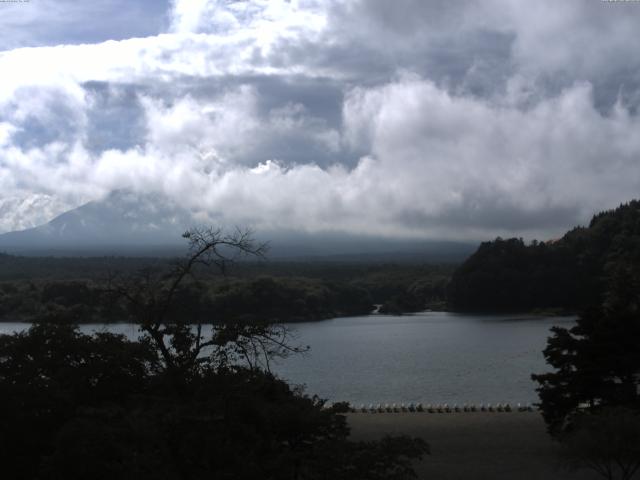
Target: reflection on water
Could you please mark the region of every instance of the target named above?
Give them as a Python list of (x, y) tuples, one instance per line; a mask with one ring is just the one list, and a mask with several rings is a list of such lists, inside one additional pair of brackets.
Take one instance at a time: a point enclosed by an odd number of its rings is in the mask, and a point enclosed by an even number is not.
[[(312, 347), (309, 353), (279, 361), (271, 367), (280, 376), (295, 384), (306, 384), (308, 392), (333, 401), (346, 400), (356, 403), (398, 402), (449, 403), (529, 403), (537, 401), (534, 384), (530, 379), (531, 374), (547, 370), (542, 353), (550, 327), (554, 325), (569, 326), (575, 321), (570, 318), (545, 318), (529, 316), (487, 315), (482, 316), (435, 312), (401, 316), (372, 316), (341, 318), (292, 325), (296, 343)], [(104, 329), (136, 338), (139, 334), (136, 324), (99, 325), (91, 324), (80, 327), (85, 333)], [(22, 323), (0, 323), (0, 334), (25, 329), (29, 325)]]

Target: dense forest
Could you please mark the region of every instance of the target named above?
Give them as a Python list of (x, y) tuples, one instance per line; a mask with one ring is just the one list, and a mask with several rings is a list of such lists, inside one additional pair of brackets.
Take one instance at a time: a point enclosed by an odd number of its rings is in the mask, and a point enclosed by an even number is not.
[[(214, 322), (222, 318), (237, 318), (274, 322), (312, 321), (341, 316), (369, 314), (379, 304), (381, 312), (398, 313), (424, 310), (429, 307), (442, 308), (446, 298), (446, 286), (455, 266), (446, 265), (366, 264), (362, 263), (245, 261), (236, 263), (223, 274), (215, 269), (194, 268), (196, 281), (181, 289), (181, 312), (188, 311), (194, 321)], [(129, 316), (121, 301), (113, 299), (109, 292), (108, 284), (111, 278), (125, 278), (143, 272), (161, 274), (169, 269), (176, 259), (107, 257), (65, 258), (35, 258), (0, 255), (0, 321), (35, 321), (75, 323), (129, 321)]]
[(632, 277), (637, 278), (640, 274), (640, 201), (634, 200), (615, 209), (596, 214), (587, 227), (576, 227), (556, 241), (526, 243), (521, 239), (497, 239), (491, 242), (482, 243), (476, 252), (455, 271), (448, 286), (448, 304), (451, 309), (462, 311), (530, 311), (539, 309), (574, 312), (602, 302), (606, 281), (615, 270), (622, 268), (629, 271)]

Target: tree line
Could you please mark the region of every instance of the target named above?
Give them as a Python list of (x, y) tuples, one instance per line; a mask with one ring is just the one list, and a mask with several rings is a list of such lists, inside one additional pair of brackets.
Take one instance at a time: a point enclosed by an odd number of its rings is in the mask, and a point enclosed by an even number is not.
[[(383, 305), (382, 312), (395, 313), (423, 310), (429, 306), (442, 305), (446, 295), (446, 285), (453, 267), (434, 265), (415, 266), (403, 265), (375, 265), (272, 263), (240, 262), (226, 276), (194, 266), (199, 281), (180, 286), (182, 311), (194, 316), (194, 321), (205, 318), (210, 322), (235, 316), (281, 322), (314, 321), (342, 316), (365, 315), (373, 312), (375, 304)], [(0, 321), (42, 321), (74, 323), (89, 323), (134, 321), (120, 299), (113, 299), (108, 293), (106, 286), (114, 270), (124, 275), (139, 271), (161, 276), (171, 271), (172, 259), (155, 259), (147, 264), (136, 258), (126, 269), (117, 271), (115, 267), (121, 266), (121, 258), (112, 264), (87, 259), (87, 267), (82, 276), (72, 268), (73, 277), (57, 275), (56, 271), (42, 266), (38, 276), (28, 279), (10, 278), (0, 282)], [(58, 267), (68, 261), (73, 266), (82, 261), (77, 259), (55, 259), (52, 263)], [(21, 264), (26, 260), (20, 257), (6, 258), (2, 260), (8, 264)]]
[(576, 227), (556, 241), (526, 243), (521, 239), (500, 239), (482, 243), (476, 252), (455, 271), (448, 286), (448, 303), (450, 308), (460, 311), (529, 311), (537, 309), (554, 309), (558, 311), (578, 312), (589, 306), (601, 304), (606, 294), (608, 280), (612, 271), (620, 265), (629, 265), (636, 276), (640, 265), (640, 201), (634, 200), (615, 209), (595, 215), (587, 227)]

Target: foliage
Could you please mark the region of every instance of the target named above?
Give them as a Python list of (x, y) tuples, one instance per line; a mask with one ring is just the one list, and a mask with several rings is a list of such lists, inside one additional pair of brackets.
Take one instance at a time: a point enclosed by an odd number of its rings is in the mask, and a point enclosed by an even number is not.
[(573, 255), (566, 249), (542, 243), (527, 245), (520, 239), (498, 240), (482, 243), (476, 252), (454, 273), (449, 289), (449, 301), (454, 308), (460, 310), (493, 311), (499, 310), (512, 311), (520, 311), (551, 307), (577, 308), (582, 300), (581, 296), (584, 288), (583, 280), (590, 277), (582, 275)]
[(62, 325), (39, 325), (25, 333), (0, 337), (0, 421), (0, 454), (4, 472), (12, 472), (11, 478), (119, 479), (244, 478), (302, 479), (321, 478), (412, 478), (411, 461), (425, 454), (428, 447), (420, 440), (401, 437), (366, 443), (350, 442), (345, 417), (325, 407), (320, 399), (306, 396), (265, 372), (240, 368), (215, 368), (211, 362), (177, 389), (166, 369), (158, 368), (156, 353), (147, 343), (130, 342), (119, 336), (103, 334), (93, 337), (80, 334), (74, 327)]
[(163, 259), (150, 257), (122, 257), (114, 256), (92, 257), (60, 257), (50, 256), (28, 257), (11, 255), (0, 253), (0, 282), (41, 279), (49, 281), (92, 280), (106, 277), (111, 271), (133, 272), (165, 263)]
[[(179, 312), (170, 313), (184, 317), (186, 305), (194, 321), (210, 322), (233, 315), (273, 322), (315, 321), (339, 316), (366, 315), (374, 309), (374, 304), (384, 304), (382, 311), (397, 312), (421, 311), (427, 308), (445, 308), (446, 288), (453, 267), (440, 265), (411, 266), (386, 264), (382, 265), (331, 263), (258, 262), (242, 259), (225, 276), (196, 264), (193, 270), (199, 280), (184, 283), (175, 295), (181, 296)], [(153, 278), (170, 275), (175, 265), (175, 259), (136, 259), (109, 259), (42, 259), (42, 270), (34, 269), (34, 277), (29, 280), (12, 279), (0, 282), (0, 321), (37, 321), (75, 323), (92, 323), (134, 321), (124, 303), (110, 299), (105, 295), (107, 281), (114, 275), (109, 270), (120, 271), (120, 278), (140, 276), (141, 270)], [(11, 257), (6, 262), (11, 272), (15, 266), (37, 260), (32, 258)], [(71, 272), (64, 276), (61, 271), (67, 261)], [(82, 264), (86, 267), (83, 272), (74, 273)], [(132, 271), (132, 266), (144, 267)]]
[(354, 284), (359, 286), (370, 292), (373, 302), (383, 305), (380, 310), (383, 313), (398, 313), (422, 311), (432, 306), (436, 305), (441, 308), (445, 307), (444, 303), (446, 299), (446, 288), (454, 267), (450, 265), (418, 265), (413, 267), (388, 265), (384, 268), (374, 269), (354, 280)]
[(157, 369), (157, 357), (148, 342), (129, 342), (123, 336), (101, 333), (91, 337), (79, 333), (76, 328), (69, 325), (34, 325), (28, 332), (0, 336), (0, 439), (0, 455), (5, 472), (14, 471), (14, 478), (34, 478), (44, 458), (53, 453), (58, 431), (78, 416), (78, 409), (109, 405), (147, 389), (152, 374)]
[(609, 287), (602, 305), (588, 310), (578, 318), (576, 325), (569, 329), (555, 327), (544, 353), (549, 364), (555, 368), (554, 372), (532, 376), (540, 385), (538, 389), (543, 414), (552, 432), (557, 433), (570, 422), (573, 415), (584, 408), (594, 411), (609, 406), (624, 406), (636, 409), (640, 408), (640, 307), (640, 278), (634, 266), (621, 260), (621, 264), (609, 265)]
[(585, 467), (592, 469), (608, 480), (619, 478), (623, 480), (630, 480), (640, 468), (640, 414), (636, 411), (619, 407), (605, 409), (597, 413), (581, 413), (574, 418), (572, 428), (561, 437), (566, 465), (571, 469), (579, 469)]
[(323, 282), (302, 278), (282, 278), (262, 276), (256, 278), (222, 283), (213, 288), (212, 301), (212, 312), (224, 318), (242, 317), (248, 319), (267, 319), (272, 322), (288, 322), (317, 320), (340, 316), (367, 314), (373, 310), (373, 302), (368, 292), (362, 288), (345, 283)]
[(588, 228), (575, 228), (558, 240), (544, 243), (533, 242), (527, 246), (521, 239), (503, 239), (482, 243), (476, 252), (456, 270), (452, 277), (448, 292), (449, 307), (459, 310), (494, 310), (529, 311), (535, 309), (557, 308), (574, 312), (601, 303), (612, 264), (621, 264), (623, 259), (636, 269), (640, 263), (640, 201), (634, 200), (614, 210), (601, 213), (593, 217)]

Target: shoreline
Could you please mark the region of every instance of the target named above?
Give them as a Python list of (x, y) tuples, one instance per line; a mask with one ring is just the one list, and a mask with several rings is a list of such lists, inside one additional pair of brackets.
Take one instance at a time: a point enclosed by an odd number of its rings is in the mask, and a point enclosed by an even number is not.
[[(428, 309), (419, 311), (396, 313), (377, 313), (373, 312), (353, 314), (341, 314), (333, 316), (308, 318), (309, 319), (297, 319), (279, 322), (277, 321), (271, 322), (274, 324), (293, 325), (303, 323), (315, 323), (344, 318), (370, 317), (387, 317), (418, 316), (422, 314), (451, 314), (463, 316), (475, 316), (479, 317), (500, 316), (517, 316), (523, 319), (558, 318), (575, 317), (579, 313), (573, 312), (553, 310), (543, 311), (528, 311), (516, 312), (494, 311), (495, 312), (485, 311), (476, 312), (470, 311), (461, 311), (445, 309), (437, 310), (432, 310)], [(97, 324), (134, 324), (135, 322), (125, 320), (121, 321), (101, 321), (97, 319), (75, 323), (78, 325)], [(33, 319), (25, 318), (12, 318), (0, 317), (0, 324), (7, 323), (36, 323)], [(217, 322), (201, 322), (202, 325), (213, 325)], [(197, 325), (197, 323), (192, 323), (192, 325)]]

